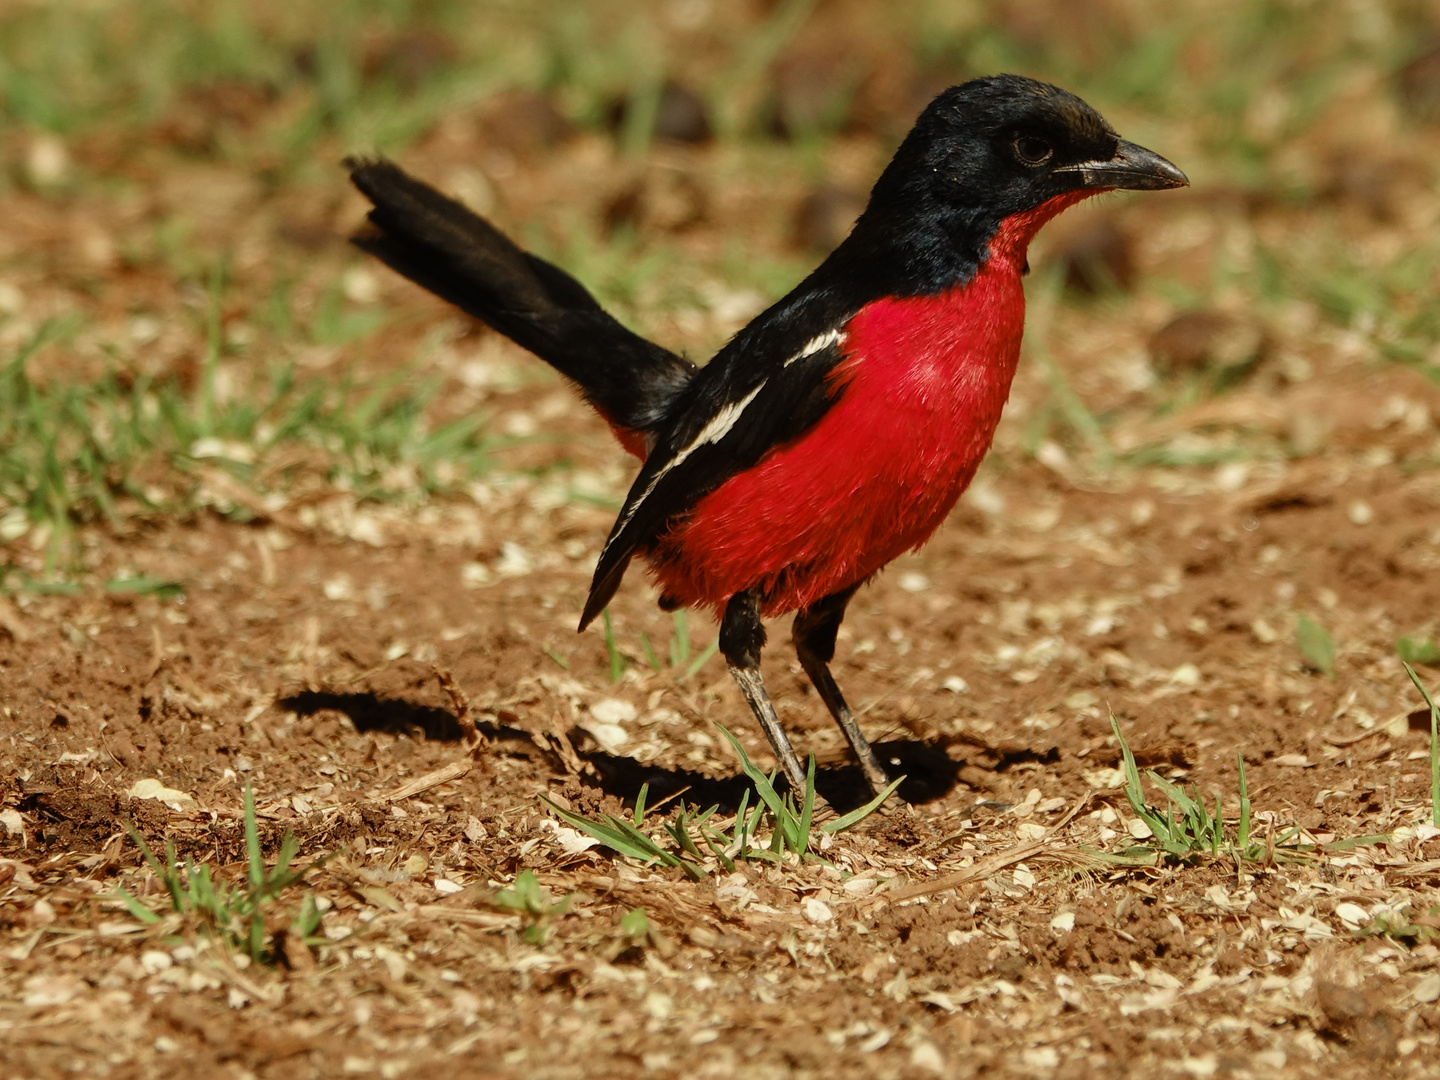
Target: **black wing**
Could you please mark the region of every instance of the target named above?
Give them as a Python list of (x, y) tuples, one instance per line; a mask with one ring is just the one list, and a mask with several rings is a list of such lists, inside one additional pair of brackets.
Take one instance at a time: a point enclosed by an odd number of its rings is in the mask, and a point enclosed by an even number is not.
[(677, 404), (676, 419), (664, 430), (636, 478), (599, 559), (580, 624), (582, 631), (612, 599), (634, 554), (661, 531), (667, 521), (691, 508), (697, 501), (735, 475), (757, 464), (767, 453), (802, 434), (825, 414), (844, 389), (830, 378), (844, 356), (843, 333), (837, 328), (820, 332), (773, 366), (734, 362), (725, 352), (746, 347), (743, 334), (696, 376), (689, 395)]

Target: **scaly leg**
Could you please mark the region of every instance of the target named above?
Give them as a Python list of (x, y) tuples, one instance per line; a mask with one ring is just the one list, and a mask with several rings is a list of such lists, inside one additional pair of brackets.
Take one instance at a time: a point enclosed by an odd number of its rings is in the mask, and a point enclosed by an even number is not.
[(847, 604), (858, 586), (829, 596), (797, 614), (793, 626), (792, 633), (798, 659), (847, 739), (872, 790), (879, 793), (889, 781), (875, 753), (861, 732), (828, 667), (834, 655), (837, 634)]
[(760, 654), (767, 638), (760, 618), (758, 597), (752, 592), (743, 592), (731, 597), (720, 626), (719, 645), (733, 676), (745, 697), (798, 799), (806, 787), (806, 774), (778, 719), (763, 683), (760, 668)]

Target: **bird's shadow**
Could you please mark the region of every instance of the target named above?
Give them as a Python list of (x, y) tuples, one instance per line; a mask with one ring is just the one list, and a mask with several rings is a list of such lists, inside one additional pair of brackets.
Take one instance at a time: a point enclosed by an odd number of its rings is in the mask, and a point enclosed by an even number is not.
[[(686, 802), (705, 807), (717, 804), (724, 810), (735, 810), (745, 792), (754, 787), (744, 774), (718, 778), (682, 769), (668, 769), (604, 751), (589, 751), (579, 754), (595, 768), (601, 789), (632, 805), (642, 785), (649, 785), (647, 800), (649, 806), (680, 795)], [(906, 803), (921, 804), (941, 799), (954, 788), (962, 763), (950, 759), (943, 746), (912, 740), (900, 740), (872, 744), (889, 778), (906, 777), (896, 791)], [(816, 768), (815, 785), (817, 794), (842, 814), (866, 804), (873, 795), (858, 764), (846, 764)], [(788, 782), (782, 774), (775, 779), (776, 790), (782, 794), (789, 790)]]
[[(378, 732), (422, 738), (427, 741), (460, 742), (464, 736), (456, 715), (446, 709), (414, 703), (401, 698), (386, 698), (367, 692), (348, 693), (307, 690), (276, 700), (277, 707), (306, 717), (323, 710), (333, 710), (348, 717), (358, 733)], [(520, 729), (480, 720), (476, 726), (478, 731), (491, 741), (515, 740), (530, 743), (530, 734)]]
[[(752, 784), (743, 774), (718, 778), (682, 768), (666, 768), (598, 749), (578, 753), (594, 769), (596, 785), (603, 791), (632, 806), (643, 786), (648, 784), (647, 803), (652, 806), (677, 797), (704, 807), (716, 805), (732, 811)], [(454, 713), (448, 710), (366, 692), (304, 691), (279, 699), (276, 706), (306, 717), (322, 710), (334, 710), (348, 717), (359, 733), (378, 731), (442, 742), (460, 742), (463, 732)], [(906, 777), (896, 791), (906, 803), (919, 804), (941, 799), (954, 788), (962, 763), (949, 758), (943, 745), (913, 740), (897, 740), (872, 744), (890, 778)], [(873, 796), (857, 763), (816, 768), (816, 792), (841, 814), (863, 805)], [(482, 721), (477, 724), (478, 731), (493, 743), (519, 742), (533, 754), (535, 745), (529, 732), (504, 724)], [(777, 791), (789, 790), (783, 774), (776, 779)], [(578, 740), (582, 734), (577, 730), (570, 735)]]

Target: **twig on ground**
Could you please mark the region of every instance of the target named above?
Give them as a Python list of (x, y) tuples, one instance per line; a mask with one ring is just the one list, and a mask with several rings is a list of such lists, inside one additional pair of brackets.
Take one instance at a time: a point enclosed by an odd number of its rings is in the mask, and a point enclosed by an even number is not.
[(457, 683), (448, 669), (432, 663), (432, 670), (440, 684), (450, 698), (462, 736), (472, 755), (476, 755), (488, 743), (479, 731), (473, 719), (471, 707), (468, 697)]
[(1095, 793), (1089, 792), (1080, 799), (1063, 818), (1048, 830), (1044, 839), (1021, 845), (1004, 852), (982, 858), (970, 867), (935, 881), (911, 885), (885, 896), (889, 902), (894, 903), (950, 889), (999, 870), (1045, 851), (1051, 839), (1067, 826), (1089, 803)]
[(958, 872), (933, 881), (918, 883), (890, 893), (884, 894), (882, 898), (892, 904), (951, 889), (983, 877), (1042, 853), (1048, 846), (1048, 840), (1040, 840), (1017, 846), (1006, 851), (982, 858), (972, 866)]
[(382, 802), (395, 802), (410, 798), (427, 790), (467, 775), (474, 768), (475, 760), (472, 756), (461, 761), (453, 762), (420, 777), (380, 797)]
[(479, 760), (481, 751), (489, 745), (478, 729), (472, 716), (468, 697), (456, 682), (450, 672), (437, 665), (432, 665), (432, 669), (441, 686), (450, 697), (468, 754), (465, 759), (442, 766), (380, 797), (385, 802), (401, 801), (443, 784), (467, 775)]

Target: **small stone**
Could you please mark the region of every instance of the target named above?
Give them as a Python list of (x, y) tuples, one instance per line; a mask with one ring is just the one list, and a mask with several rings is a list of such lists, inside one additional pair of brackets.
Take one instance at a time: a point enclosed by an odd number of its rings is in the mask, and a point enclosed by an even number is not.
[(944, 1056), (934, 1042), (927, 1039), (919, 1039), (912, 1048), (910, 1058), (911, 1065), (919, 1070), (932, 1073), (938, 1076), (948, 1075)]
[(8, 836), (24, 836), (24, 821), (22, 815), (16, 809), (10, 808), (0, 813), (0, 822)]
[(1356, 929), (1369, 923), (1371, 918), (1365, 909), (1354, 903), (1348, 902), (1343, 902), (1336, 905), (1334, 911), (1337, 918), (1349, 928)]
[(1021, 1059), (1028, 1070), (1052, 1070), (1058, 1067), (1060, 1063), (1059, 1051), (1052, 1047), (1038, 1047), (1022, 1050)]
[(657, 108), (653, 133), (655, 138), (676, 142), (692, 144), (700, 144), (710, 141), (713, 133), (705, 102), (694, 90), (678, 82), (667, 81), (662, 88)]
[(65, 144), (59, 137), (51, 134), (40, 134), (32, 140), (25, 164), (27, 177), (32, 186), (43, 189), (57, 186), (65, 182), (69, 176), (71, 164), (70, 156)]
[(902, 590), (912, 593), (921, 593), (927, 591), (930, 587), (930, 581), (924, 574), (916, 572), (906, 572), (899, 576), (899, 585)]
[(1440, 972), (1435, 972), (1425, 977), (1414, 989), (1411, 995), (1415, 1001), (1426, 1004), (1434, 1002), (1440, 998)]
[(1171, 672), (1169, 680), (1172, 685), (1188, 688), (1193, 688), (1199, 685), (1201, 678), (1201, 673), (1195, 664), (1187, 662), (1178, 666)]
[(596, 721), (609, 724), (621, 724), (634, 721), (638, 714), (637, 707), (632, 703), (624, 700), (611, 698), (604, 698), (593, 703), (589, 709), (590, 714)]
[(815, 897), (805, 897), (801, 903), (802, 913), (805, 919), (813, 925), (819, 926), (827, 924), (833, 921), (835, 915), (829, 905)]
[(141, 967), (146, 974), (153, 975), (166, 970), (173, 966), (173, 959), (167, 952), (156, 950), (149, 950), (141, 954), (140, 961)]

